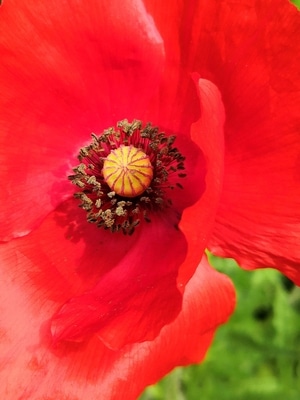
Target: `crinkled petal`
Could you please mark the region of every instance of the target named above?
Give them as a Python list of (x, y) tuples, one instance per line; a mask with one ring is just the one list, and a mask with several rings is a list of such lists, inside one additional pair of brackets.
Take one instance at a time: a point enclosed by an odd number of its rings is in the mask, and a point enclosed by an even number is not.
[(6, 240), (10, 238), (24, 235), (39, 223), (45, 216), (74, 191), (65, 178), (79, 148), (88, 141), (92, 132), (101, 133), (103, 129), (124, 118), (131, 119), (142, 113), (159, 86), (164, 63), (164, 50), (162, 40), (152, 20), (140, 0), (125, 0), (120, 7), (119, 1), (67, 1), (37, 2), (30, 0), (23, 2), (14, 0), (4, 3), (0, 10), (0, 50), (1, 54), (0, 75), (0, 128), (1, 132), (0, 147), (0, 171), (2, 184), (1, 197), (1, 239)]
[[(131, 236), (125, 236), (121, 233), (113, 234), (86, 222), (86, 213), (79, 209), (75, 199), (63, 204), (46, 218), (38, 228), (25, 237), (10, 241), (7, 246), (10, 250), (10, 256), (2, 262), (8, 265), (8, 271), (16, 280), (20, 280), (19, 284), (24, 291), (31, 290), (30, 296), (37, 302), (39, 298), (46, 298), (57, 303), (55, 311), (45, 317), (45, 322), (51, 319), (51, 331), (54, 341), (65, 340), (85, 340), (96, 332), (109, 347), (118, 348), (127, 343), (149, 340), (156, 336), (163, 326), (173, 320), (181, 309), (182, 294), (177, 288), (176, 280), (179, 267), (185, 257), (187, 249), (185, 238), (176, 225), (176, 217), (173, 221), (170, 214), (153, 215), (151, 223), (146, 223)], [(14, 303), (14, 294), (7, 291), (7, 298)], [(18, 276), (19, 272), (27, 275), (28, 281), (22, 282), (24, 278)]]
[[(84, 343), (63, 343), (53, 346), (49, 340), (46, 327), (39, 328), (49, 313), (53, 312), (57, 302), (50, 296), (47, 290), (38, 289), (24, 268), (10, 274), (5, 270), (0, 271), (1, 320), (0, 325), (1, 336), (0, 345), (1, 362), (0, 367), (1, 384), (0, 394), (7, 400), (12, 400), (69, 399), (84, 400), (88, 398), (116, 400), (121, 399), (134, 400), (147, 385), (155, 382), (177, 365), (184, 365), (202, 360), (218, 325), (226, 321), (234, 307), (235, 299), (234, 291), (230, 279), (210, 268), (204, 259), (187, 286), (184, 296), (182, 311), (174, 322), (164, 327), (158, 337), (152, 341), (126, 346), (120, 351), (109, 350), (96, 336)], [(11, 253), (7, 245), (3, 245), (2, 252), (10, 259)], [(18, 253), (18, 261), (32, 263), (23, 255)], [(9, 293), (14, 295), (14, 302), (5, 294)], [(41, 292), (39, 296), (32, 295), (37, 290)], [(62, 287), (63, 280), (58, 278)]]
[[(277, 268), (295, 282), (300, 285), (300, 185), (299, 164), (300, 144), (299, 135), (300, 119), (299, 115), (300, 99), (300, 44), (296, 39), (300, 34), (300, 14), (293, 5), (286, 1), (260, 1), (242, 6), (238, 13), (225, 2), (221, 17), (224, 27), (226, 47), (224, 69), (218, 76), (219, 86), (222, 93), (226, 111), (226, 122), (225, 141), (226, 145), (224, 186), (212, 239), (209, 247), (215, 254), (235, 258), (244, 268), (271, 267)], [(237, 23), (240, 15), (247, 22), (243, 30)], [(238, 32), (240, 32), (238, 39), (233, 39)]]
[[(204, 251), (214, 226), (215, 216), (221, 193), (224, 169), (224, 127), (225, 115), (223, 102), (218, 87), (208, 80), (199, 79), (203, 77), (196, 73), (196, 69), (189, 68), (187, 55), (194, 49), (190, 48), (192, 22), (195, 16), (195, 10), (200, 2), (202, 8), (209, 7), (209, 2), (205, 2), (191, 1), (164, 2), (164, 7), (159, 1), (145, 0), (146, 7), (154, 18), (156, 24), (164, 41), (166, 50), (166, 70), (162, 85), (160, 89), (161, 102), (157, 101), (159, 105), (157, 113), (153, 112), (159, 124), (164, 124), (164, 115), (168, 116), (174, 131), (178, 132), (177, 141), (179, 149), (192, 148), (187, 142), (191, 139), (201, 150), (205, 161), (195, 160), (195, 151), (191, 156), (187, 150), (187, 165), (189, 185), (184, 185), (185, 193), (195, 199), (195, 194), (199, 193), (194, 204), (184, 210), (180, 226), (188, 241), (189, 251), (178, 278), (178, 282), (186, 283), (194, 271), (194, 267), (199, 261), (198, 256)], [(163, 101), (168, 93), (174, 102)], [(168, 81), (173, 81), (173, 87)], [(189, 128), (192, 122), (192, 129)]]
[[(300, 35), (300, 13), (288, 0), (244, 0), (239, 2), (210, 0), (190, 1), (164, 2), (164, 9), (160, 8), (160, 2), (146, 1), (146, 6), (151, 13), (164, 39), (182, 61), (182, 67), (189, 71), (197, 71), (202, 78), (210, 79), (220, 90), (226, 113), (225, 140), (225, 181), (210, 248), (215, 254), (234, 258), (245, 268), (270, 267), (277, 268), (300, 285), (300, 249), (299, 245), (300, 227), (300, 204), (299, 165), (300, 143), (299, 139), (300, 75), (300, 45), (297, 39)], [(165, 24), (166, 19), (171, 23)]]

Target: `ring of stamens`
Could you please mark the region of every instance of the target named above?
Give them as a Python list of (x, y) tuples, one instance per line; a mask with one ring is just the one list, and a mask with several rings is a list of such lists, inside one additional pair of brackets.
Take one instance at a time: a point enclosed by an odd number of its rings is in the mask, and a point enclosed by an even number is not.
[(184, 156), (173, 146), (176, 136), (168, 136), (150, 124), (143, 125), (141, 121), (135, 120), (131, 123), (126, 120), (118, 122), (117, 126), (107, 129), (99, 136), (92, 134), (92, 143), (80, 149), (79, 156), (80, 164), (73, 168), (74, 173), (68, 177), (80, 190), (73, 195), (81, 201), (80, 207), (87, 211), (87, 221), (114, 232), (121, 231), (125, 234), (132, 234), (137, 226), (143, 221), (151, 222), (151, 213), (168, 208), (172, 205), (171, 193), (174, 188), (184, 188), (179, 181), (185, 177)]

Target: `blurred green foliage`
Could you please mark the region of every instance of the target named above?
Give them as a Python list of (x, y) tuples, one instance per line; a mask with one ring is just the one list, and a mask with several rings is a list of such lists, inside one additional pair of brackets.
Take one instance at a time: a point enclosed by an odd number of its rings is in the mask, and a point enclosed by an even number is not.
[(220, 259), (210, 256), (211, 262), (215, 268), (231, 277), (236, 287), (238, 300), (236, 311), (228, 323), (218, 329), (214, 342), (207, 355), (205, 362), (185, 368), (178, 368), (156, 385), (148, 388), (139, 400), (216, 400), (283, 400), (300, 400), (300, 288), (294, 286), (291, 282), (276, 271), (267, 269), (250, 272), (240, 269), (233, 260), (225, 259)]
[(300, 9), (300, 0), (293, 0), (295, 1), (290, 1), (299, 7)]

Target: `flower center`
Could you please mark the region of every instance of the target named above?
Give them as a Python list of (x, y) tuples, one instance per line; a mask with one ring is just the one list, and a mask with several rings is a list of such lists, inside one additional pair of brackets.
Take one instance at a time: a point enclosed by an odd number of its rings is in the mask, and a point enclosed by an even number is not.
[(134, 120), (131, 124), (126, 119), (117, 123), (117, 127), (112, 127), (106, 130), (99, 136), (92, 134), (92, 143), (80, 149), (79, 156), (80, 164), (73, 168), (74, 173), (68, 178), (80, 189), (74, 196), (81, 201), (80, 207), (87, 211), (87, 221), (114, 232), (121, 231), (125, 234), (132, 234), (137, 226), (143, 222), (151, 222), (151, 213), (167, 209), (172, 205), (172, 191), (176, 188), (182, 189), (182, 185), (178, 181), (185, 176), (184, 158), (174, 146), (175, 136), (167, 136), (149, 123), (144, 126), (141, 121)]
[(102, 171), (104, 179), (110, 188), (118, 195), (126, 197), (136, 197), (143, 193), (149, 186), (153, 177), (153, 169), (149, 157), (141, 150), (135, 147), (120, 145), (120, 147), (111, 151), (104, 161), (103, 169)]

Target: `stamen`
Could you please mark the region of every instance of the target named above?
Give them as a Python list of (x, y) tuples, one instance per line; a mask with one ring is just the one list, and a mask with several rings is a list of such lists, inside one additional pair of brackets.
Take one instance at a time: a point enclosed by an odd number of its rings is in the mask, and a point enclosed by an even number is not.
[(173, 147), (175, 136), (167, 136), (149, 123), (144, 126), (141, 121), (135, 120), (131, 123), (126, 120), (118, 122), (117, 126), (107, 129), (99, 136), (92, 134), (92, 140), (91, 144), (80, 149), (79, 156), (80, 164), (73, 168), (74, 174), (68, 177), (80, 190), (74, 196), (81, 201), (80, 207), (87, 211), (87, 221), (114, 232), (121, 231), (125, 234), (131, 235), (135, 229), (142, 221), (151, 222), (151, 213), (168, 208), (172, 206), (171, 191), (183, 187), (178, 181), (185, 177), (184, 158), (177, 148)]

